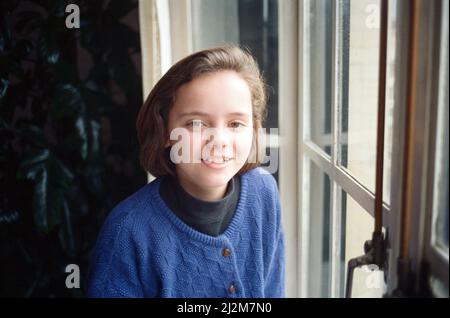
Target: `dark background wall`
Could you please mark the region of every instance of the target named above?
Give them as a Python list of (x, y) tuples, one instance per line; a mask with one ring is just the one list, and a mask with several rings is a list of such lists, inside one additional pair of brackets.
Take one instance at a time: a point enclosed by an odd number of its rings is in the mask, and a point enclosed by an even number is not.
[[(146, 176), (138, 163), (138, 148), (135, 130), (135, 119), (142, 100), (137, 1), (60, 1), (54, 0), (18, 1), (0, 1), (0, 296), (50, 297), (59, 296), (75, 297), (82, 296), (89, 255), (103, 220), (112, 207), (146, 183)], [(79, 5), (81, 25), (79, 29), (68, 29), (65, 25), (66, 16), (65, 9), (70, 2)], [(67, 264), (77, 264), (81, 272), (81, 289), (68, 289), (65, 284)]]

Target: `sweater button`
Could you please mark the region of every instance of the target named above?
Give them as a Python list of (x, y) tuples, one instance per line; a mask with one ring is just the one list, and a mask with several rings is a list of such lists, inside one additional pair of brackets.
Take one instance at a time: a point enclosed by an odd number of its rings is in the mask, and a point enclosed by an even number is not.
[(222, 255), (225, 257), (229, 257), (231, 254), (231, 250), (228, 248), (224, 248), (222, 251)]
[(230, 284), (229, 288), (228, 289), (229, 293), (233, 294), (236, 293), (236, 288), (234, 284)]

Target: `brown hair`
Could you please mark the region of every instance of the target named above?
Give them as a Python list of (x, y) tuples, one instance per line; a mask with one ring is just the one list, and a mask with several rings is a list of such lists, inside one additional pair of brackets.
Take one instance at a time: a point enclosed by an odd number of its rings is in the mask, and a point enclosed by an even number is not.
[(256, 62), (250, 53), (235, 46), (228, 45), (197, 52), (184, 58), (171, 67), (153, 88), (140, 110), (138, 115), (136, 124), (140, 150), (140, 161), (143, 168), (155, 177), (169, 174), (175, 175), (174, 164), (170, 161), (169, 150), (166, 146), (169, 134), (167, 129), (169, 112), (174, 103), (177, 90), (183, 85), (204, 74), (228, 70), (234, 71), (240, 75), (248, 84), (251, 92), (253, 120), (253, 141), (249, 158), (253, 158), (252, 162), (247, 161), (237, 174), (240, 175), (261, 164), (264, 147), (260, 143), (258, 128), (261, 128), (266, 115), (266, 95), (265, 84)]

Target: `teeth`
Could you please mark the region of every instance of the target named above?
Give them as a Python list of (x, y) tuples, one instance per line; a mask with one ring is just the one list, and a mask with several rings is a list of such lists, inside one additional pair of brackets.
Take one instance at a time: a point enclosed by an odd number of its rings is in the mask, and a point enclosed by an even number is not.
[(205, 161), (209, 163), (223, 164), (223, 163), (227, 162), (232, 159), (231, 158), (227, 158), (219, 159), (212, 158), (206, 159), (207, 158), (203, 159)]

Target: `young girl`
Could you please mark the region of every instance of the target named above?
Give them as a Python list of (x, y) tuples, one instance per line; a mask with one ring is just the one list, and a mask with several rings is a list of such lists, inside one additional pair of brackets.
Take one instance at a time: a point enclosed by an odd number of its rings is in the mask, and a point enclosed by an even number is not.
[(225, 46), (194, 53), (175, 64), (156, 84), (140, 111), (136, 122), (141, 151), (141, 165), (157, 178), (119, 204), (109, 215), (100, 233), (92, 258), (88, 278), (88, 296), (96, 297), (284, 297), (284, 243), (278, 190), (274, 178), (259, 167), (262, 150), (258, 133), (264, 118), (266, 99), (264, 83), (255, 60), (249, 54), (235, 46)]

